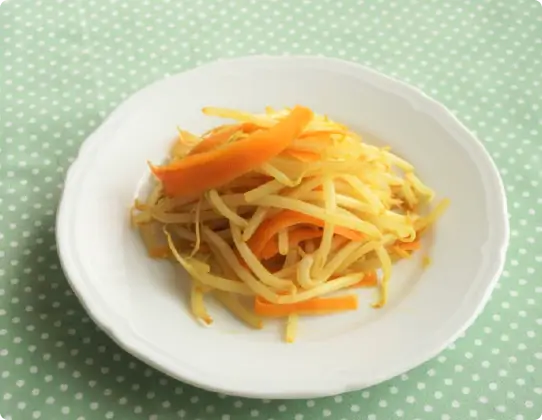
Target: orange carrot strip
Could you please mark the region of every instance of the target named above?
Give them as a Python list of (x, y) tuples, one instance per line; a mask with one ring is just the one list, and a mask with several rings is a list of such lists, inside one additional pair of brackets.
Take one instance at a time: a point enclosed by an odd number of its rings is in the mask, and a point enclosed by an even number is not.
[(349, 287), (354, 288), (375, 287), (378, 285), (378, 278), (375, 271), (371, 271), (369, 272), (364, 274), (363, 278), (357, 283)]
[[(301, 242), (311, 239), (318, 238), (322, 236), (322, 231), (309, 228), (299, 228), (293, 230), (288, 233), (289, 245), (291, 247), (295, 247)], [(276, 255), (279, 251), (278, 242), (277, 236), (275, 236), (270, 240), (269, 240), (262, 251), (261, 256), (262, 259), (269, 259)]]
[(345, 296), (323, 298), (316, 298), (309, 300), (291, 304), (277, 304), (269, 303), (259, 296), (256, 297), (254, 309), (257, 315), (269, 317), (285, 317), (293, 313), (314, 315), (327, 314), (358, 309), (358, 301), (356, 295), (347, 295)]
[(230, 139), (232, 135), (239, 131), (247, 133), (251, 133), (255, 131), (259, 128), (257, 125), (250, 123), (246, 123), (239, 125), (227, 126), (220, 130), (215, 133), (211, 133), (210, 135), (206, 137), (190, 151), (189, 155), (193, 155), (209, 151), (218, 147), (225, 143)]
[(160, 167), (150, 165), (152, 172), (161, 182), (167, 196), (198, 195), (211, 188), (217, 188), (251, 171), (282, 152), (303, 130), (311, 120), (313, 116), (312, 110), (297, 105), (289, 115), (267, 130), (254, 132), (245, 139), (225, 145), (221, 148), (189, 156), (179, 161)]
[(412, 242), (407, 242), (397, 241), (394, 245), (406, 251), (412, 251), (420, 249), (421, 245), (419, 239)]
[(332, 241), (332, 249), (334, 250), (340, 248), (348, 242), (348, 238), (341, 236), (334, 235)]
[[(323, 220), (291, 210), (283, 210), (271, 218), (265, 220), (258, 228), (249, 241), (248, 244), (256, 256), (261, 257), (263, 251), (269, 240), (270, 240), (282, 230), (297, 224), (309, 224), (324, 228), (325, 223)], [(363, 235), (356, 231), (344, 227), (336, 226), (334, 230), (335, 234), (343, 236), (354, 241), (359, 241), (363, 239)]]

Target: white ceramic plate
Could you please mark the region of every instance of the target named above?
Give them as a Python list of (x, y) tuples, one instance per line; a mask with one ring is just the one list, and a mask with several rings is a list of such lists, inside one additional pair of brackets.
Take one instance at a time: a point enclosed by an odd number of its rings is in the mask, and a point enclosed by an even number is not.
[[(508, 237), (508, 228), (505, 196), (497, 170), (480, 143), (443, 107), (415, 89), (356, 64), (323, 58), (293, 57), (253, 57), (213, 63), (157, 82), (137, 93), (120, 106), (84, 144), (68, 174), (58, 216), (57, 237), (63, 266), (71, 285), (92, 317), (117, 343), (142, 360), (176, 378), (204, 388), (241, 396), (275, 398), (296, 398), (324, 396), (367, 387), (400, 374), (433, 357), (471, 324), (486, 302), (502, 270)], [(148, 260), (137, 234), (128, 227), (128, 208), (149, 177), (146, 161), (160, 162), (166, 155), (178, 125), (199, 133), (220, 122), (201, 114), (201, 107), (213, 105), (261, 112), (266, 105), (278, 107), (301, 104), (326, 114), (365, 135), (368, 142), (391, 145), (393, 150), (413, 163), (424, 181), (453, 203), (425, 245), (429, 249), (434, 263), (423, 272), (417, 260), (400, 263), (392, 274), (390, 303), (381, 311), (370, 308), (374, 291), (360, 292), (362, 310), (345, 315), (301, 319), (298, 341), (293, 346), (282, 343), (280, 325), (272, 323), (262, 331), (248, 330), (229, 315), (214, 308), (215, 322), (209, 329), (194, 321), (187, 308), (186, 278), (169, 263)]]

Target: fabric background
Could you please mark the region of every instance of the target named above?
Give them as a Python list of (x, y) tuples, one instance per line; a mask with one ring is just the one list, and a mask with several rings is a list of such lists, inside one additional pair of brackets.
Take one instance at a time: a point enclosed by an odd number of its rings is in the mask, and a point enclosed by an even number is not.
[[(194, 0), (5, 0), (0, 9), (0, 415), (12, 420), (41, 419), (170, 419), (209, 420), (258, 419), (435, 420), (537, 420), (542, 413), (542, 85), (542, 7), (536, 0), (320, 0), (316, 1)], [(437, 357), (417, 369), (371, 389), (325, 399), (293, 401), (261, 401), (221, 396), (182, 384), (150, 368), (123, 351), (93, 324), (68, 286), (59, 265), (54, 238), (55, 213), (65, 173), (82, 142), (123, 99), (154, 80), (220, 58), (256, 54), (317, 54), (356, 61), (417, 86), (449, 107), (483, 141), (496, 162), (505, 181), (511, 219), (511, 242), (505, 271), (485, 311), (463, 337)]]

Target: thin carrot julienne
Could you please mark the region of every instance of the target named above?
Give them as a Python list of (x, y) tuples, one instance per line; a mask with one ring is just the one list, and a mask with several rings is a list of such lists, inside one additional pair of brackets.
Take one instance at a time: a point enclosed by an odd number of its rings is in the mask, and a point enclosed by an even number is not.
[[(306, 224), (324, 228), (325, 223), (324, 220), (291, 210), (284, 210), (276, 215), (266, 220), (261, 224), (248, 242), (249, 246), (256, 256), (261, 256), (269, 240), (270, 240), (282, 230), (298, 224)], [(351, 240), (356, 241), (361, 241), (365, 237), (360, 233), (350, 229), (339, 226), (335, 226), (333, 233), (346, 237)]]
[(289, 304), (276, 304), (268, 302), (259, 296), (256, 296), (254, 310), (257, 315), (268, 317), (285, 317), (295, 313), (303, 315), (321, 315), (358, 309), (358, 302), (356, 294), (343, 296), (320, 298), (315, 298), (300, 302)]
[(400, 248), (405, 251), (413, 251), (418, 250), (421, 248), (421, 244), (419, 239), (410, 242), (396, 241), (395, 245), (393, 246), (396, 246)]

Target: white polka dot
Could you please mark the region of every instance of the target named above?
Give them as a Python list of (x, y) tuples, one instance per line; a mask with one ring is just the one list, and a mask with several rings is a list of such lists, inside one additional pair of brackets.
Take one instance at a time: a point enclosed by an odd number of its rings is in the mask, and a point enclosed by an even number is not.
[[(2, 378), (12, 380), (14, 406), (24, 401), (28, 418), (48, 417), (30, 404), (35, 389), (50, 410), (68, 408), (73, 419), (90, 420), (91, 415), (77, 417), (77, 410), (108, 418), (129, 417), (129, 411), (142, 418), (249, 418), (254, 411), (264, 420), (278, 420), (288, 413), (297, 420), (322, 417), (332, 408), (329, 418), (345, 419), (363, 414), (363, 419), (415, 418), (499, 420), (498, 406), (506, 407), (509, 419), (522, 420), (533, 417), (515, 413), (534, 409), (537, 399), (522, 399), (538, 373), (542, 352), (536, 349), (542, 319), (536, 313), (542, 290), (534, 281), (539, 273), (542, 256), (536, 255), (542, 230), (537, 224), (542, 202), (539, 196), (540, 138), (541, 131), (537, 47), (541, 44), (535, 3), (511, 9), (505, 1), (483, 2), (454, 7), (453, 2), (403, 2), (395, 1), (302, 3), (195, 1), (179, 6), (173, 1), (154, 2), (142, 0), (137, 4), (119, 0), (103, 1), (89, 0), (83, 9), (75, 2), (34, 0), (31, 7), (23, 2), (7, 2), (0, 26), (6, 48), (0, 83), (3, 97), (3, 141), (0, 146), (0, 242), (6, 245), (0, 252), (0, 319), (10, 324), (0, 327), (0, 337), (6, 338), (6, 348), (0, 349)], [(74, 295), (58, 277), (60, 270), (50, 238), (39, 238), (50, 226), (66, 168), (74, 159), (77, 147), (119, 102), (148, 82), (216, 58), (258, 53), (324, 54), (361, 62), (415, 85), (450, 107), (484, 143), (498, 165), (506, 186), (511, 224), (511, 242), (508, 264), (488, 307), (467, 336), (437, 357), (431, 368), (399, 376), (383, 388), (315, 401), (314, 405), (237, 400), (198, 392), (172, 385), (161, 375), (108, 346), (101, 346), (91, 320), (72, 310)], [(487, 400), (475, 407), (458, 397), (454, 392)], [(151, 386), (134, 383), (134, 373), (149, 379)], [(451, 411), (455, 398), (460, 402), (453, 415), (443, 413), (446, 403)], [(190, 401), (197, 394), (196, 401), (180, 411), (178, 400)], [(72, 406), (65, 398), (68, 394), (75, 396)], [(44, 272), (56, 273), (54, 277), (40, 275)], [(141, 399), (154, 404), (148, 409)], [(95, 413), (87, 407), (95, 402)], [(228, 406), (237, 414), (226, 414)], [(373, 402), (378, 412), (368, 409)]]

